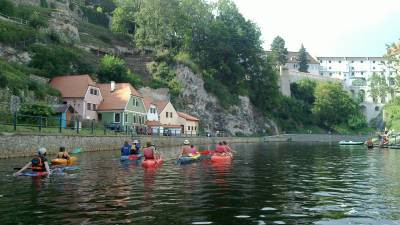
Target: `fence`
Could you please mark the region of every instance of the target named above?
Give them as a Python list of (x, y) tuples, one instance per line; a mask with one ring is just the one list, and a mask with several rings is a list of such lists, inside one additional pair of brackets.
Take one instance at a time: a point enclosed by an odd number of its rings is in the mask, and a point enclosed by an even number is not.
[(144, 125), (125, 126), (115, 123), (104, 123), (93, 120), (66, 119), (62, 116), (48, 116), (50, 117), (26, 115), (18, 113), (15, 114), (0, 112), (0, 132), (36, 133), (47, 133), (73, 135), (91, 135), (95, 136), (108, 135), (121, 135), (134, 137), (137, 136), (179, 136), (183, 137), (206, 136), (218, 136), (223, 137), (227, 133), (223, 132), (218, 132), (214, 134), (206, 132), (188, 132), (182, 133), (181, 130), (176, 129), (174, 130), (166, 128), (151, 128)]

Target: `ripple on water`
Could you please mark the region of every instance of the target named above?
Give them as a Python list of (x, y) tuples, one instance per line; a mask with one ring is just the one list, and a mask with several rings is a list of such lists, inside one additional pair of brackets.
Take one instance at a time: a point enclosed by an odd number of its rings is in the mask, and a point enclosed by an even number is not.
[(192, 222), (193, 225), (206, 225), (214, 223), (210, 221), (205, 221), (203, 222)]
[(260, 210), (265, 211), (277, 211), (277, 209), (275, 208), (269, 207), (265, 207)]
[(247, 218), (250, 218), (250, 216), (248, 215), (238, 215), (234, 217), (241, 219)]

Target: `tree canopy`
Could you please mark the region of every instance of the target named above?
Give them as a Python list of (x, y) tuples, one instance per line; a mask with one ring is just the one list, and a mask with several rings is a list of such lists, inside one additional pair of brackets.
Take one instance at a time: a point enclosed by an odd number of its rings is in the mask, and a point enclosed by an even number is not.
[(301, 72), (303, 72), (307, 73), (308, 71), (308, 54), (303, 44), (302, 44), (300, 49), (299, 52), (298, 60), (299, 62), (299, 69), (297, 69)]
[(275, 37), (271, 45), (271, 52), (276, 58), (279, 65), (285, 65), (287, 61), (288, 53), (286, 46), (285, 48), (285, 43), (284, 39), (279, 36)]

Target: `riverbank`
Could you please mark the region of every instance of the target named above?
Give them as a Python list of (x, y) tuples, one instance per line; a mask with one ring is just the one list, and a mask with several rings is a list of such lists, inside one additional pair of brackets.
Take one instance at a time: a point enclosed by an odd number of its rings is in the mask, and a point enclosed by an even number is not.
[(369, 137), (365, 135), (344, 135), (316, 134), (281, 134), (283, 135), (279, 135), (263, 137), (263, 141), (266, 142), (324, 142), (328, 143), (333, 142), (338, 142), (344, 140), (349, 141), (347, 140), (358, 141), (366, 141)]
[[(32, 156), (36, 154), (36, 149), (39, 147), (45, 147), (48, 151), (48, 155), (56, 154), (60, 146), (64, 146), (70, 151), (76, 148), (81, 148), (83, 152), (118, 150), (124, 141), (132, 141), (132, 138), (127, 136), (77, 136), (55, 135), (48, 135), (16, 134), (14, 135), (4, 135), (0, 136), (0, 158)], [(258, 137), (181, 137), (147, 136), (136, 137), (143, 145), (148, 141), (150, 141), (159, 147), (169, 147), (182, 145), (183, 141), (187, 138), (193, 145), (204, 145), (215, 144), (220, 141), (225, 140), (231, 143), (253, 143), (262, 142), (264, 138)]]

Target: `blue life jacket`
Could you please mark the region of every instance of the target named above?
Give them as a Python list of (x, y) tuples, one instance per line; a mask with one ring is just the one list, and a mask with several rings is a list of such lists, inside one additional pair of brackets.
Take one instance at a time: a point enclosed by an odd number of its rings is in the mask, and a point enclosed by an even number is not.
[(137, 143), (135, 147), (136, 147), (136, 153), (139, 154), (140, 152), (140, 147), (141, 149), (140, 143)]
[(121, 149), (121, 155), (124, 156), (129, 156), (130, 154), (131, 149), (131, 145), (124, 145)]

